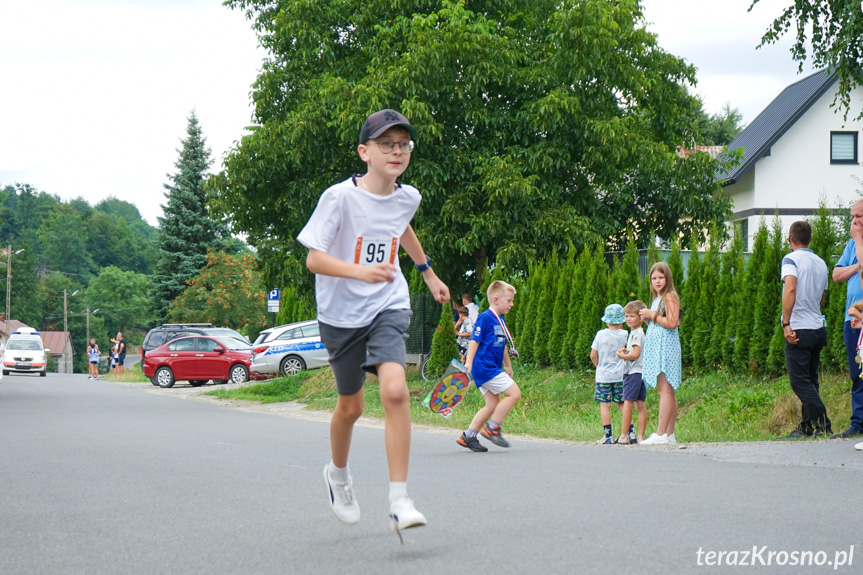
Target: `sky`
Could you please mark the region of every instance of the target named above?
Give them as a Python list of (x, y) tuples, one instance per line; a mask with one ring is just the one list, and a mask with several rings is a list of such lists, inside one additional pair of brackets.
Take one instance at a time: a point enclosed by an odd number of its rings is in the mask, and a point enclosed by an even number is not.
[[(136, 205), (144, 218), (155, 226), (165, 200), (163, 185), (170, 182), (190, 113), (195, 110), (213, 156), (213, 172), (220, 170), (223, 156), (244, 133), (252, 118), (249, 94), (265, 54), (243, 13), (227, 9), (217, 0), (0, 0), (0, 187), (23, 182), (67, 201), (81, 196), (92, 205), (112, 196)], [(788, 50), (791, 41), (755, 50), (765, 29), (791, 0), (763, 0), (748, 14), (749, 0), (642, 0), (649, 30), (657, 34), (660, 47), (698, 67), (698, 84), (694, 90), (702, 97), (708, 114), (719, 113), (726, 103), (741, 111), (747, 124), (785, 87), (801, 78)]]

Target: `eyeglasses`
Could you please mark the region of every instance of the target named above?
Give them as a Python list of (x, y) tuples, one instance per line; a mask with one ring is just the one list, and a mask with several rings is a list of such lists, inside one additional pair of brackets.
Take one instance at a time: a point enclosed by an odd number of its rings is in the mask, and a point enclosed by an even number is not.
[(415, 146), (414, 142), (411, 140), (396, 142), (385, 140), (374, 141), (370, 140), (369, 143), (373, 143), (377, 144), (383, 154), (391, 154), (397, 144), (402, 154), (409, 154), (414, 150)]

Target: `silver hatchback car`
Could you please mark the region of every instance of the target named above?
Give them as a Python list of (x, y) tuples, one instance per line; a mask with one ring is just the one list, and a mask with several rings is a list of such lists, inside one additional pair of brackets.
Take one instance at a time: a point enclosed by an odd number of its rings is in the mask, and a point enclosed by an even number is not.
[(262, 331), (252, 346), (254, 355), (251, 364), (251, 373), (256, 374), (274, 374), (293, 375), (301, 371), (329, 365), (328, 353), (320, 339), (318, 321), (313, 320), (279, 326)]

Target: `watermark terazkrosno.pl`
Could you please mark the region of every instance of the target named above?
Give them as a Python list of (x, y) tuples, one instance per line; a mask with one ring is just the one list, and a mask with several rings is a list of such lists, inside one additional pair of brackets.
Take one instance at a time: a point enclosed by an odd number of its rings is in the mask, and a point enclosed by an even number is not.
[(726, 551), (705, 550), (700, 546), (696, 554), (696, 565), (701, 566), (818, 566), (831, 567), (835, 570), (841, 567), (849, 567), (853, 565), (854, 553), (854, 544), (847, 550), (839, 550), (830, 553), (823, 551), (802, 551), (796, 550), (790, 551), (769, 549), (768, 546), (755, 546), (750, 549)]

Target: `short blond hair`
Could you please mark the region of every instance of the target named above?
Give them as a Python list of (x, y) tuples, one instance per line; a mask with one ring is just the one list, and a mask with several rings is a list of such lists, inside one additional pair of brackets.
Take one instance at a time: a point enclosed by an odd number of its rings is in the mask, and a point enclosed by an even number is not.
[(487, 296), (490, 301), (494, 296), (498, 296), (505, 292), (515, 294), (517, 293), (515, 287), (510, 284), (501, 280), (497, 280), (492, 282), (489, 286), (487, 290)]
[(640, 300), (634, 300), (629, 302), (625, 305), (623, 309), (624, 313), (638, 313), (642, 309), (646, 309), (647, 307), (645, 303)]

